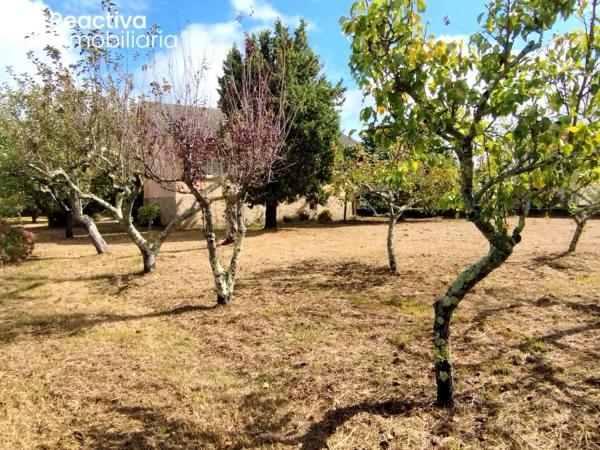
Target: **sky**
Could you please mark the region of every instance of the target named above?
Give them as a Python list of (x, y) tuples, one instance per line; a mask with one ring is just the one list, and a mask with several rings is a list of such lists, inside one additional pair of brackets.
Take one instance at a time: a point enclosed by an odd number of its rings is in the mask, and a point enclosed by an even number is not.
[[(341, 32), (339, 17), (348, 15), (353, 0), (114, 0), (122, 17), (144, 16), (147, 27), (157, 22), (164, 36), (176, 35), (186, 48), (185, 52), (193, 54), (195, 63), (205, 59), (208, 63), (205, 93), (212, 105), (217, 101), (216, 87), (224, 56), (234, 42), (240, 43), (245, 33), (271, 27), (278, 17), (293, 29), (301, 18), (308, 20), (310, 44), (320, 57), (324, 74), (333, 82), (342, 81), (346, 89), (344, 105), (341, 110), (341, 124), (344, 131), (360, 128), (359, 113), (363, 106), (362, 94), (353, 81), (348, 66), (350, 41)], [(65, 16), (99, 16), (101, 0), (9, 0), (0, 19), (0, 82), (9, 81), (4, 68), (11, 65), (17, 73), (32, 70), (25, 55), (29, 49), (40, 53), (47, 43), (59, 46), (68, 44), (68, 25)], [(485, 0), (428, 0), (425, 15), (432, 33), (449, 38), (468, 36), (478, 29), (476, 18), (485, 8)], [(181, 64), (182, 49), (170, 49), (165, 45), (155, 56), (159, 63), (158, 76), (171, 73), (170, 64)], [(47, 7), (61, 16), (56, 37), (43, 34), (44, 22), (42, 10)], [(136, 66), (131, 71), (137, 71), (140, 85), (143, 81)], [(38, 32), (36, 36), (24, 39), (31, 32)], [(137, 31), (131, 22), (128, 30)]]

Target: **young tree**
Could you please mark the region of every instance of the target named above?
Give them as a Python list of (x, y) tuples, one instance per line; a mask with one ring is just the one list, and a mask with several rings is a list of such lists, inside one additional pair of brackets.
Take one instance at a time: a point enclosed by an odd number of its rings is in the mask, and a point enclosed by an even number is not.
[[(337, 108), (341, 103), (343, 89), (340, 83), (333, 85), (323, 75), (318, 57), (309, 46), (306, 30), (307, 24), (303, 20), (291, 37), (289, 29), (277, 20), (273, 32), (265, 31), (249, 37), (256, 47), (260, 61), (255, 64), (253, 70), (268, 70), (271, 74), (271, 102), (275, 103), (282, 97), (287, 116), (294, 119), (286, 139), (284, 151), (285, 158), (277, 163), (278, 176), (268, 184), (251, 190), (248, 199), (251, 204), (262, 204), (266, 205), (265, 224), (266, 229), (277, 227), (277, 206), (282, 201), (292, 202), (301, 196), (307, 196), (313, 201), (323, 201), (326, 197), (321, 187), (331, 179), (334, 156), (333, 146), (339, 138), (339, 115)], [(234, 112), (236, 103), (229, 104), (226, 85), (233, 78), (239, 86), (242, 81), (242, 54), (234, 45), (224, 62), (224, 76), (219, 80), (221, 97), (219, 104), (221, 110)]]
[[(447, 42), (427, 33), (421, 15), (425, 5), (423, 0), (360, 0), (353, 3), (350, 19), (343, 19), (343, 30), (352, 37), (351, 68), (364, 92), (373, 95), (377, 109), (367, 108), (362, 112), (362, 120), (373, 122), (378, 137), (392, 139), (400, 137), (428, 154), (445, 148), (455, 153), (459, 163), (460, 189), (466, 215), (489, 243), (489, 253), (461, 273), (434, 305), (433, 343), (438, 404), (446, 408), (453, 405), (453, 376), (450, 352), (450, 322), (455, 309), (473, 287), (505, 262), (520, 241), (530, 203), (539, 199), (539, 194), (563, 176), (562, 163), (580, 160), (594, 151), (587, 146), (592, 129), (572, 130), (570, 118), (562, 116), (555, 122), (546, 115), (544, 77), (548, 64), (540, 54), (546, 32), (551, 29), (559, 17), (568, 17), (573, 11), (575, 0), (492, 0), (480, 18), (483, 27), (467, 42)], [(508, 217), (515, 212), (520, 216), (513, 226)], [(581, 145), (568, 146), (564, 136)]]
[[(458, 178), (455, 161), (447, 155), (419, 155), (409, 146), (398, 142), (391, 145), (385, 150), (377, 149), (370, 153), (364, 153), (359, 159), (354, 177), (358, 181), (359, 191), (365, 200), (369, 197), (375, 197), (384, 201), (387, 209), (388, 224), (387, 245), (389, 268), (394, 274), (397, 270), (397, 262), (395, 252), (395, 225), (408, 210), (419, 210), (431, 214), (448, 207), (457, 195), (456, 189)], [(376, 209), (372, 208), (375, 214), (379, 215)]]
[[(575, 134), (582, 128), (594, 127), (600, 119), (598, 100), (600, 93), (600, 42), (598, 38), (599, 0), (592, 0), (588, 2), (578, 1), (577, 17), (583, 27), (555, 37), (546, 52), (546, 56), (549, 66), (547, 81), (549, 90), (548, 95), (548, 107), (554, 121), (564, 116), (569, 117), (571, 134), (567, 138), (567, 144), (572, 145)], [(580, 237), (589, 218), (600, 211), (600, 161), (597, 157), (578, 161), (569, 171), (572, 175), (565, 179), (563, 184), (558, 186), (558, 195), (570, 212), (576, 226), (567, 253), (575, 252)], [(598, 142), (589, 142), (589, 145), (598, 146)]]
[(331, 182), (332, 188), (332, 194), (343, 199), (344, 204), (343, 221), (347, 221), (347, 203), (352, 200), (353, 206), (360, 191), (359, 181), (361, 156), (364, 152), (364, 148), (358, 144), (345, 144), (339, 143), (335, 148)]
[(46, 63), (30, 53), (30, 57), (37, 69), (36, 76), (15, 76), (17, 89), (7, 89), (7, 105), (11, 113), (10, 142), (17, 149), (18, 157), (12, 159), (12, 174), (26, 177), (42, 191), (49, 193), (68, 214), (71, 219), (86, 228), (88, 235), (98, 254), (108, 253), (109, 249), (92, 218), (83, 212), (84, 201), (73, 191), (69, 191), (66, 196), (57, 196), (57, 188), (51, 174), (56, 170), (63, 169), (69, 172), (72, 179), (85, 186), (90, 186), (95, 175), (85, 163), (87, 155), (95, 144), (94, 137), (95, 123), (90, 115), (86, 97), (77, 86), (77, 80), (66, 72), (60, 61), (62, 55), (55, 48), (47, 47), (46, 52), (51, 63)]
[[(191, 193), (195, 198), (203, 214), (204, 231), (219, 305), (228, 305), (232, 298), (235, 284), (235, 278), (246, 230), (244, 219), (244, 210), (250, 189), (264, 185), (272, 179), (273, 167), (281, 158), (281, 152), (289, 125), (281, 100), (275, 101), (270, 90), (271, 80), (266, 72), (254, 69), (254, 64), (259, 64), (253, 40), (248, 37), (240, 64), (241, 82), (232, 78), (224, 81), (222, 95), (231, 100), (226, 103), (226, 119), (217, 130), (211, 125), (208, 110), (201, 95), (204, 80), (202, 72), (190, 74), (181, 92), (172, 93), (173, 86), (155, 83), (155, 102), (149, 105), (143, 113), (143, 120), (153, 124), (141, 128), (148, 131), (144, 139), (154, 151), (149, 160), (156, 161), (156, 155), (163, 154), (163, 165), (147, 168), (152, 177), (168, 189)], [(225, 200), (235, 213), (235, 241), (228, 267), (223, 264), (217, 248), (213, 203)], [(169, 104), (167, 99), (175, 95), (176, 104)], [(215, 165), (219, 169), (214, 173)]]
[(587, 182), (585, 188), (577, 192), (573, 190), (568, 192), (568, 196), (565, 202), (568, 209), (576, 225), (566, 253), (572, 253), (576, 251), (580, 239), (588, 220), (600, 213), (600, 185)]

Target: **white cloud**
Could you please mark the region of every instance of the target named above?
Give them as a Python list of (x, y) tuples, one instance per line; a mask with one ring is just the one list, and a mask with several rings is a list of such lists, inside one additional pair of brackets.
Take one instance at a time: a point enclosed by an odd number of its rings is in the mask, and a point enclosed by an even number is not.
[(287, 16), (281, 13), (270, 4), (263, 0), (231, 0), (231, 4), (236, 14), (270, 25), (278, 19), (282, 20), (285, 24), (299, 24), (300, 16)]
[(212, 24), (194, 23), (187, 26), (179, 35), (177, 49), (160, 51), (154, 56), (153, 69), (145, 75), (140, 73), (136, 78), (138, 84), (142, 89), (147, 88), (147, 82), (167, 78), (175, 78), (174, 88), (181, 90), (189, 80), (190, 73), (205, 67), (203, 88), (199, 95), (205, 97), (210, 106), (216, 106), (218, 99), (218, 77), (222, 75), (222, 67), (224, 59), (234, 43), (242, 45), (245, 31), (253, 33), (263, 29), (272, 27), (274, 21), (279, 18), (286, 24), (295, 25), (299, 22), (300, 18), (296, 16), (292, 17), (282, 14), (270, 4), (263, 0), (230, 0), (230, 4), (236, 16), (240, 15), (252, 21), (254, 26), (249, 29), (244, 27), (238, 17), (226, 22)]
[[(374, 106), (374, 101), (371, 96), (363, 97), (363, 92), (359, 89), (348, 89), (345, 93), (345, 101), (341, 108), (340, 114), (342, 131), (345, 133), (349, 133), (353, 129), (359, 131), (364, 127), (360, 120), (360, 111), (367, 106)], [(353, 138), (357, 138), (356, 133)]]
[(460, 43), (461, 47), (462, 47), (466, 46), (469, 42), (470, 38), (470, 36), (463, 34), (452, 35), (448, 34), (441, 34), (443, 35), (436, 36), (436, 39), (443, 42), (448, 43), (456, 42)]
[[(11, 78), (6, 72), (6, 67), (11, 66), (16, 73), (33, 72), (35, 68), (27, 58), (27, 52), (31, 50), (38, 56), (43, 55), (43, 50), (47, 45), (51, 45), (66, 53), (66, 61), (71, 61), (71, 54), (68, 49), (70, 31), (66, 24), (57, 24), (57, 35), (45, 33), (45, 18), (42, 11), (48, 6), (41, 0), (12, 0), (10, 8), (0, 15), (0, 63), (0, 82), (10, 82)], [(35, 34), (27, 38), (31, 33)]]
[(162, 51), (156, 54), (151, 69), (146, 76), (139, 74), (137, 78), (142, 88), (147, 88), (147, 82), (167, 78), (173, 80), (175, 95), (180, 94), (195, 72), (203, 69), (204, 75), (203, 86), (198, 96), (206, 99), (210, 106), (215, 106), (218, 100), (218, 77), (222, 75), (222, 67), (224, 59), (234, 43), (241, 44), (243, 37), (242, 25), (235, 21), (214, 24), (191, 24), (182, 31), (178, 38), (178, 45), (176, 49)]

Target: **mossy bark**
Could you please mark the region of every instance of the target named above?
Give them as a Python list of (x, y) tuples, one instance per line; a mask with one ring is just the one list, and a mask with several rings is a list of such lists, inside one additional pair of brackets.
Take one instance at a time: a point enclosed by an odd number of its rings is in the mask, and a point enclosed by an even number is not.
[(574, 233), (570, 242), (569, 247), (567, 253), (575, 252), (578, 244), (588, 219), (577, 218), (579, 217), (574, 217), (574, 221), (576, 222), (576, 227)]
[(237, 232), (237, 212), (236, 210), (237, 206), (235, 201), (229, 199), (229, 192), (233, 188), (226, 183), (223, 189), (223, 193), (226, 199), (225, 208), (226, 236), (221, 245), (227, 245), (235, 243)]
[(231, 302), (233, 296), (238, 263), (241, 253), (242, 247), (246, 232), (244, 220), (244, 202), (236, 196), (228, 200), (235, 205), (235, 228), (236, 230), (233, 250), (228, 269), (225, 269), (219, 257), (210, 200), (203, 201), (202, 206), (204, 217), (204, 230), (209, 256), (210, 263), (214, 281), (218, 305), (225, 306)]
[(398, 220), (400, 216), (391, 213), (389, 219), (388, 225), (387, 244), (388, 257), (389, 265), (390, 272), (397, 273), (397, 262), (395, 254), (394, 237), (395, 239), (395, 227)]
[(98, 254), (105, 254), (109, 253), (109, 249), (108, 245), (100, 233), (93, 219), (88, 215), (83, 213), (83, 204), (79, 195), (73, 191), (70, 196), (69, 203), (69, 215), (73, 221), (85, 227), (89, 238)]
[(433, 347), (435, 371), (437, 390), (437, 405), (448, 408), (453, 406), (453, 369), (451, 357), (450, 334), (450, 323), (454, 312), (460, 302), (471, 289), (505, 261), (511, 255), (514, 244), (507, 235), (500, 249), (491, 245), (488, 254), (462, 272), (454, 281), (444, 296), (437, 300), (434, 305)]
[(142, 250), (143, 260), (143, 272), (146, 274), (154, 272), (156, 265), (156, 251), (155, 253), (152, 249)]

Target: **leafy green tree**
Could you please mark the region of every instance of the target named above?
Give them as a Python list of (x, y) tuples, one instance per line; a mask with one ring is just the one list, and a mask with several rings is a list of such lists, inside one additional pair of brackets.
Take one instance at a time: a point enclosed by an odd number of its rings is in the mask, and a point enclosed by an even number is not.
[(346, 222), (347, 218), (347, 205), (351, 200), (354, 205), (360, 191), (358, 179), (360, 163), (360, 155), (365, 151), (361, 145), (344, 144), (340, 143), (335, 146), (335, 152), (331, 183), (332, 189), (332, 194), (343, 199), (344, 205), (343, 221)]
[(61, 63), (61, 55), (59, 51), (47, 46), (46, 53), (51, 62), (44, 62), (39, 58), (30, 53), (30, 58), (37, 68), (36, 76), (25, 75), (15, 76), (17, 87), (8, 89), (7, 96), (7, 105), (10, 110), (14, 124), (11, 128), (10, 140), (17, 150), (20, 159), (13, 160), (15, 173), (25, 174), (43, 191), (48, 193), (58, 202), (74, 221), (85, 227), (92, 243), (99, 254), (107, 253), (109, 249), (91, 217), (84, 213), (85, 201), (74, 191), (67, 189), (66, 195), (58, 194), (61, 188), (51, 175), (54, 170), (66, 169), (79, 184), (90, 186), (96, 175), (85, 162), (88, 154), (97, 143), (94, 137), (95, 126), (94, 118), (90, 117), (88, 99), (77, 85), (76, 77), (70, 76), (67, 69)]
[[(598, 38), (599, 0), (593, 0), (589, 2), (578, 1), (577, 16), (583, 25), (583, 29), (576, 29), (555, 37), (546, 52), (549, 70), (547, 79), (548, 91), (548, 109), (553, 121), (559, 121), (563, 115), (567, 115), (570, 121), (570, 135), (566, 138), (568, 150), (572, 144), (576, 134), (594, 126), (600, 119), (599, 101), (600, 97), (600, 42)], [(588, 220), (600, 211), (600, 160), (597, 153), (572, 162), (568, 171), (570, 175), (558, 187), (558, 195), (569, 210), (576, 225), (567, 253), (574, 252)], [(590, 140), (585, 144), (597, 148), (600, 142)]]
[[(554, 121), (548, 116), (545, 77), (549, 63), (539, 54), (544, 45), (544, 34), (552, 29), (559, 17), (570, 17), (575, 7), (575, 0), (492, 0), (480, 17), (481, 29), (470, 37), (469, 42), (447, 42), (427, 33), (421, 14), (426, 6), (424, 0), (359, 0), (352, 5), (350, 18), (342, 19), (344, 32), (352, 36), (351, 69), (364, 92), (373, 96), (377, 107), (363, 109), (362, 119), (371, 123), (379, 140), (402, 138), (429, 155), (447, 149), (455, 153), (459, 166), (460, 190), (466, 216), (489, 242), (489, 252), (457, 276), (446, 293), (434, 303), (433, 343), (438, 405), (449, 408), (453, 403), (453, 377), (450, 350), (450, 322), (454, 311), (472, 288), (507, 260), (520, 241), (530, 204), (539, 202), (545, 190), (560, 184), (571, 164), (576, 164), (595, 151), (588, 143), (597, 135), (596, 127), (573, 128), (569, 114), (562, 114)], [(508, 220), (515, 212), (520, 216), (516, 224)]]
[[(366, 148), (362, 146), (353, 152), (353, 160), (345, 159), (340, 162), (340, 166), (335, 172), (343, 172), (345, 190), (362, 196), (363, 201), (372, 209), (375, 215), (381, 215), (376, 207), (372, 206), (369, 199), (376, 198), (384, 203), (388, 220), (387, 244), (389, 267), (392, 272), (397, 272), (397, 262), (395, 252), (395, 225), (407, 211), (417, 210), (432, 214), (447, 208), (456, 201), (458, 180), (458, 175), (456, 161), (447, 154), (436, 154), (426, 155), (418, 153), (409, 145), (397, 142), (385, 148)], [(370, 147), (375, 143), (370, 139)]]
[[(285, 157), (276, 168), (277, 176), (264, 186), (253, 190), (248, 198), (249, 204), (264, 204), (266, 208), (265, 228), (277, 228), (277, 203), (294, 201), (301, 196), (307, 196), (311, 201), (322, 202), (327, 198), (321, 186), (331, 180), (334, 157), (333, 146), (339, 136), (339, 115), (337, 108), (341, 103), (343, 89), (340, 84), (333, 85), (323, 75), (318, 57), (309, 46), (306, 30), (308, 25), (303, 20), (291, 36), (288, 28), (278, 21), (272, 31), (264, 31), (250, 37), (246, 44), (255, 47), (263, 58), (255, 63), (255, 70), (268, 70), (271, 74), (271, 89), (274, 101), (283, 98), (286, 117), (293, 118), (286, 140), (284, 151)], [(236, 100), (229, 98), (227, 85), (231, 83), (241, 84), (241, 51), (233, 46), (224, 62), (224, 75), (220, 79), (220, 108), (224, 111), (234, 111), (227, 106)]]

